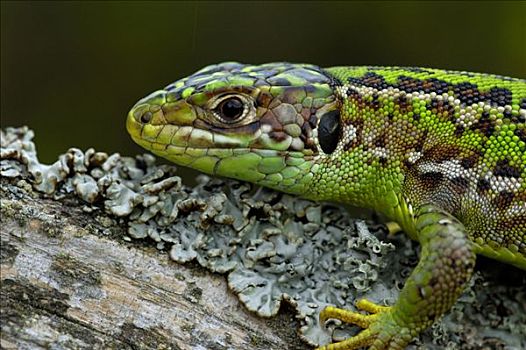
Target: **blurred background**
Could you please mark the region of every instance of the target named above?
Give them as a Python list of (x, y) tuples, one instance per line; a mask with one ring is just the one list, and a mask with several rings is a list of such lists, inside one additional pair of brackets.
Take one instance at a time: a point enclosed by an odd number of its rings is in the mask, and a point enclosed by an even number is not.
[(205, 65), (230, 60), (251, 63), (278, 61), (306, 62), (326, 67), (336, 65), (410, 65), (494, 73), (526, 79), (526, 2), (512, 1), (394, 2), (154, 2), (17, 2), (1, 1), (1, 127), (27, 125), (36, 132), (36, 141), (41, 161), (50, 162), (71, 147), (132, 155), (143, 151), (130, 140), (125, 129), (125, 117), (130, 107), (141, 97), (197, 70)]

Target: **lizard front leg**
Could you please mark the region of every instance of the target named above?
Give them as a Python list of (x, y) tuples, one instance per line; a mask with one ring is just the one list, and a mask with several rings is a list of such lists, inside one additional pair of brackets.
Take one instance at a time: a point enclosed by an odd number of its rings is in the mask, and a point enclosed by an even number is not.
[(358, 308), (370, 313), (369, 315), (328, 306), (320, 314), (321, 323), (330, 318), (334, 318), (365, 328), (359, 334), (344, 341), (323, 346), (317, 350), (349, 350), (369, 346), (369, 349), (402, 349), (417, 335), (445, 313), (456, 301), (472, 274), (475, 262), (475, 254), (471, 243), (466, 235), (465, 228), (456, 218), (433, 205), (425, 205), (416, 210), (416, 227), (419, 240), (422, 246), (420, 261), (406, 282), (395, 305), (391, 307), (379, 306), (366, 300), (360, 300), (357, 304)]

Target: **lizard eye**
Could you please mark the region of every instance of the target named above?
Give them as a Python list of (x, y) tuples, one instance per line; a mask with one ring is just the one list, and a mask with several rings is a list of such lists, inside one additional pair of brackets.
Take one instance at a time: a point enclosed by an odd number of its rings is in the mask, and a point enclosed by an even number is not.
[(215, 114), (222, 122), (227, 123), (232, 123), (237, 122), (245, 117), (248, 111), (248, 108), (241, 98), (234, 96), (227, 96), (219, 101), (214, 109), (213, 109)]

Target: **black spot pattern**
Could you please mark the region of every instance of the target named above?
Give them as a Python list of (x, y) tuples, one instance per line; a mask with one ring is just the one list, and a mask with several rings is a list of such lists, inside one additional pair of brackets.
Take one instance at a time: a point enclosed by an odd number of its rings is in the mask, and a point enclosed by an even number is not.
[(526, 142), (526, 129), (515, 129), (514, 134), (518, 136), (521, 141)]
[(463, 132), (464, 134), (465, 128), (465, 127), (459, 124), (457, 124), (455, 128), (455, 130), (454, 135), (458, 137), (462, 136)]
[(449, 120), (455, 122), (454, 110), (454, 106), (450, 104), (447, 100), (440, 100), (433, 97), (426, 105), (426, 109), (432, 111), (433, 114), (435, 114), (444, 119)]
[(473, 168), (476, 163), (477, 163), (478, 157), (466, 157), (468, 158), (463, 158), (460, 163), (461, 165), (464, 169), (468, 169)]
[(466, 191), (468, 189), (469, 185), (469, 180), (463, 177), (456, 177), (451, 180), (451, 181), (454, 186), (455, 184), (455, 189), (461, 192), (462, 193)]
[(412, 110), (412, 106), (409, 102), (407, 97), (404, 95), (400, 95), (395, 99), (395, 103), (399, 108), (401, 113), (405, 114), (411, 110)]
[(470, 129), (473, 130), (479, 130), (484, 135), (488, 137), (490, 137), (493, 133), (495, 129), (495, 121), (491, 119), (490, 120), (490, 116), (489, 112), (485, 111), (484, 111), (478, 121), (472, 125), (471, 125)]
[(375, 111), (379, 109), (381, 106), (379, 99), (379, 96), (377, 94), (373, 94), (371, 104), (370, 102), (370, 107)]
[(494, 175), (497, 176), (507, 177), (520, 178), (521, 176), (521, 170), (516, 167), (514, 167), (509, 164), (509, 160), (505, 159), (501, 160), (499, 160), (496, 165), (494, 171)]
[(339, 78), (329, 73), (324, 69), (323, 68), (319, 68), (322, 73), (327, 77), (330, 79), (329, 84), (332, 88), (338, 87), (339, 86), (343, 86), (344, 84)]
[(379, 90), (388, 88), (390, 85), (386, 83), (384, 77), (375, 73), (371, 72), (367, 72), (363, 77), (359, 78), (349, 78), (348, 81), (349, 83), (358, 85), (362, 85), (374, 88), (379, 89)]
[(490, 188), (490, 182), (487, 180), (483, 178), (482, 178), (477, 181), (477, 190), (481, 193), (483, 193), (489, 190)]
[(493, 103), (499, 106), (511, 105), (512, 101), (512, 94), (510, 90), (502, 88), (494, 87), (490, 89), (489, 94), (489, 100)]
[(444, 81), (435, 78), (431, 78), (426, 80), (425, 80), (423, 85), (424, 85), (426, 89), (431, 89), (429, 90), (434, 91), (438, 94), (442, 94), (448, 92), (450, 88), (450, 84)]
[(423, 86), (424, 82), (425, 81), (405, 76), (400, 76), (398, 79), (398, 88), (404, 91), (408, 92), (412, 92), (425, 91)]
[(422, 182), (426, 188), (431, 188), (437, 186), (441, 183), (444, 178), (444, 174), (440, 172), (427, 172), (420, 175), (420, 178)]
[(404, 67), (403, 69), (411, 72), (418, 73), (434, 74), (434, 72), (432, 72), (420, 67)]
[[(508, 89), (497, 87), (493, 87), (487, 92), (481, 92), (476, 84), (468, 82), (464, 82), (457, 84), (452, 84), (436, 78), (419, 79), (402, 75), (399, 76), (396, 83), (392, 84), (387, 83), (382, 75), (372, 72), (367, 72), (361, 78), (352, 77), (348, 78), (348, 83), (352, 85), (357, 85), (371, 87), (377, 89), (385, 89), (389, 87), (397, 88), (407, 93), (418, 92), (430, 93), (433, 92), (440, 94), (446, 93), (452, 91), (455, 97), (459, 99), (462, 104), (469, 105), (480, 102), (487, 102), (493, 105), (500, 106), (510, 105), (512, 102), (512, 92)], [(524, 98), (521, 102), (521, 108), (526, 108), (526, 102)]]
[(462, 103), (470, 105), (474, 103), (478, 103), (481, 99), (481, 95), (476, 85), (468, 82), (464, 82), (466, 83), (461, 83), (454, 86), (454, 91), (455, 95)]
[(360, 99), (362, 98), (362, 96), (359, 92), (354, 89), (350, 88), (352, 89), (348, 89), (347, 94), (347, 95), (349, 98)]
[(503, 190), (495, 199), (495, 205), (502, 208), (506, 208), (510, 206), (510, 205), (513, 201), (514, 197), (514, 194), (510, 192), (504, 191)]

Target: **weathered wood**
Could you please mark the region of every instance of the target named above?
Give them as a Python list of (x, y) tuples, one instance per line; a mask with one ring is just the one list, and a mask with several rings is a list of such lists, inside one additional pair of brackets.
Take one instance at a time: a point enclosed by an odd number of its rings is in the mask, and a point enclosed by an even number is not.
[(170, 260), (167, 254), (153, 247), (145, 247), (145, 240), (138, 243), (123, 241), (122, 226), (100, 211), (88, 213), (82, 210), (83, 205), (73, 198), (57, 201), (43, 198), (32, 192), (29, 185), (21, 180), (16, 186), (2, 178), (1, 203), (2, 225), (1, 234), (1, 349), (225, 349), (302, 349), (309, 348), (295, 335), (298, 328), (291, 312), (280, 312), (280, 316), (272, 319), (264, 319), (254, 316), (244, 309), (234, 295), (228, 291), (225, 279), (196, 265), (180, 265)]
[[(351, 327), (321, 329), (316, 322), (316, 306), (332, 304), (351, 308), (358, 296), (380, 301), (397, 290), (416, 263), (418, 246), (402, 237), (383, 237), (400, 249), (392, 252), (375, 251), (381, 242), (368, 231), (341, 230), (342, 221), (349, 229), (360, 226), (343, 209), (337, 214), (331, 206), (307, 205), (306, 201), (284, 196), (271, 206), (278, 194), (258, 188), (254, 193), (248, 185), (202, 178), (195, 188), (183, 187), (174, 167), (155, 165), (155, 158), (146, 155), (128, 158), (72, 148), (50, 166), (38, 162), (32, 131), (27, 128), (7, 128), (2, 134), (0, 194), (2, 220), (1, 241), (0, 348), (102, 349), (308, 349), (298, 338), (296, 317), (301, 318), (303, 336), (313, 342), (327, 343), (330, 337), (341, 340), (356, 330)], [(476, 272), (465, 292), (450, 311), (410, 345), (408, 349), (525, 349), (526, 319), (526, 276), (523, 271), (491, 260), (479, 258)], [(177, 261), (195, 261), (216, 271), (227, 271), (235, 261), (248, 271), (249, 277), (231, 271), (228, 279), (246, 305), (262, 314), (275, 314), (282, 300), (295, 302), (294, 312), (281, 312), (275, 319), (267, 320), (251, 315), (227, 289), (224, 277), (209, 273), (195, 264), (180, 266), (168, 259), (167, 249), (171, 247), (170, 256)], [(273, 224), (260, 227), (255, 236), (250, 222), (259, 223), (260, 215)], [(290, 251), (301, 252), (301, 241), (311, 247), (291, 260)], [(311, 248), (324, 254), (313, 261)], [(288, 231), (290, 222), (296, 223), (293, 237)], [(391, 262), (380, 269), (380, 256)], [(321, 235), (311, 235), (313, 226), (320, 229)], [(273, 241), (279, 230), (282, 240)], [(362, 285), (364, 275), (369, 284)], [(329, 232), (331, 241), (325, 246)], [(238, 240), (241, 231), (245, 240)]]

